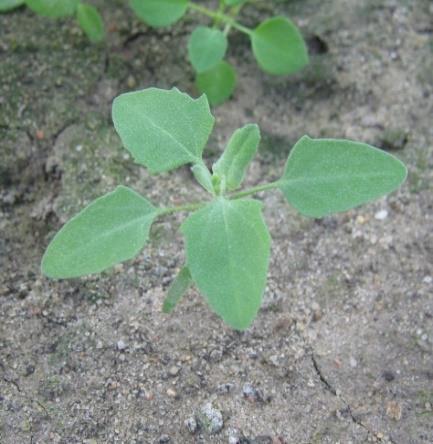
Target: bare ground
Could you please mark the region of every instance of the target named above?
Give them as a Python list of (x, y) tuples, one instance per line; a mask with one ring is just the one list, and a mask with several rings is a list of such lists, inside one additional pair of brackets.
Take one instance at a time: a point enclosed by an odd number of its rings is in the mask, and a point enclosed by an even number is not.
[(120, 1), (101, 2), (110, 31), (106, 44), (90, 46), (72, 21), (48, 21), (22, 9), (0, 17), (0, 443), (88, 443), (341, 443), (388, 442), (398, 444), (433, 443), (433, 215), (432, 180), (433, 7), (429, 0), (304, 0), (259, 2), (245, 9), (246, 23), (252, 25), (276, 12), (287, 14), (301, 27), (313, 54), (310, 68), (291, 78), (271, 78), (258, 71), (245, 38), (233, 34), (229, 59), (238, 67), (240, 82), (234, 100), (215, 110), (218, 125), (207, 156), (210, 161), (221, 151), (232, 130), (250, 121), (259, 123), (264, 134), (261, 150), (247, 177), (250, 185), (279, 176), (291, 145), (301, 136), (352, 138), (388, 149), (408, 164), (410, 175), (402, 190), (378, 202), (341, 215), (315, 221), (298, 216), (277, 193), (261, 194), (274, 243), (264, 306), (253, 326), (243, 334), (228, 329), (207, 307), (200, 295), (192, 289), (170, 317), (160, 313), (165, 291), (183, 261), (182, 240), (177, 231), (182, 216), (155, 225), (151, 243), (138, 258), (100, 276), (64, 282), (51, 282), (40, 275), (39, 264), (44, 248), (60, 225), (90, 200), (122, 183), (142, 192), (155, 203), (178, 203), (202, 196), (186, 168), (154, 178), (131, 162), (114, 132), (110, 119), (110, 100), (123, 91), (151, 86), (172, 87), (194, 93), (192, 72), (186, 60), (185, 42), (196, 20), (189, 19), (170, 29), (154, 31), (135, 21)]

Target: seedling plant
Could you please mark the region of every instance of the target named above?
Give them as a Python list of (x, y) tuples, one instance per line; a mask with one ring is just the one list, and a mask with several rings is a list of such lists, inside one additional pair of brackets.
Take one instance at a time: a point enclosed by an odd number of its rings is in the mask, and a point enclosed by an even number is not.
[(179, 228), (185, 239), (186, 261), (168, 291), (163, 310), (169, 313), (191, 285), (195, 285), (205, 298), (212, 310), (234, 329), (243, 330), (250, 326), (258, 312), (266, 284), (271, 240), (262, 212), (262, 202), (250, 197), (260, 192), (279, 189), (287, 201), (303, 215), (316, 218), (347, 210), (375, 199), (398, 188), (405, 179), (408, 170), (399, 160), (388, 153), (363, 143), (346, 140), (301, 138), (291, 150), (281, 176), (278, 180), (240, 190), (247, 168), (257, 151), (261, 132), (256, 124), (248, 124), (234, 132), (220, 158), (208, 170), (202, 155), (215, 122), (205, 95), (195, 100), (176, 89), (168, 90), (152, 88), (120, 95), (114, 101), (112, 114), (115, 127), (124, 145), (138, 164), (145, 166), (153, 173), (167, 172), (188, 163), (196, 180), (208, 193), (208, 199), (173, 207), (157, 206), (128, 187), (122, 186), (96, 200), (65, 224), (49, 244), (42, 261), (42, 273), (54, 279), (71, 278), (100, 272), (118, 263), (135, 257), (147, 242), (153, 221), (181, 212), (190, 213)]
[(105, 27), (101, 16), (97, 9), (92, 5), (78, 0), (0, 0), (0, 12), (6, 12), (21, 6), (25, 5), (39, 15), (53, 18), (57, 18), (75, 16), (81, 28), (90, 40), (95, 43), (103, 40), (105, 36)]
[(269, 18), (252, 29), (241, 24), (237, 18), (243, 7), (249, 0), (219, 0), (218, 8), (214, 10), (208, 8), (199, 3), (186, 0), (131, 0), (130, 3), (137, 16), (147, 24), (154, 27), (162, 27), (171, 25), (183, 17), (187, 11), (195, 12), (211, 18), (213, 22), (212, 26), (198, 26), (191, 35), (188, 42), (188, 57), (196, 73), (196, 86), (201, 93), (206, 93), (211, 104), (216, 105), (223, 103), (230, 97), (236, 86), (236, 72), (233, 66), (224, 59), (228, 45), (228, 35), (233, 30), (239, 31), (247, 35), (250, 39), (253, 53), (259, 65), (265, 72), (275, 75), (289, 75), (303, 68), (309, 61), (307, 49), (304, 41), (298, 28), (287, 18), (280, 16)]

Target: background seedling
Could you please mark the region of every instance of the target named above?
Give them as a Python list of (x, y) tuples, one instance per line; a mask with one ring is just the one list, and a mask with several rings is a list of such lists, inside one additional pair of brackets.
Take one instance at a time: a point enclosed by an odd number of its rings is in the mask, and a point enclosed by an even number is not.
[(71, 16), (75, 16), (80, 26), (89, 39), (95, 43), (103, 40), (105, 36), (105, 30), (102, 18), (97, 9), (92, 5), (76, 0), (0, 0), (0, 12), (5, 12), (26, 4), (33, 11), (42, 16), (53, 18), (58, 18)]
[(201, 156), (215, 124), (205, 95), (195, 100), (176, 89), (166, 90), (152, 88), (124, 94), (116, 98), (113, 104), (113, 119), (115, 127), (125, 147), (139, 164), (146, 166), (153, 173), (168, 171), (185, 164), (191, 164), (195, 178), (209, 193), (209, 200), (172, 207), (157, 207), (131, 189), (123, 186), (96, 200), (66, 224), (57, 234), (48, 247), (42, 261), (42, 272), (52, 278), (70, 278), (98, 272), (137, 255), (148, 239), (150, 227), (155, 220), (176, 212), (192, 212), (180, 227), (186, 243), (186, 262), (169, 290), (162, 310), (170, 312), (190, 285), (196, 285), (214, 311), (233, 328), (241, 330), (249, 326), (258, 312), (266, 282), (270, 251), (270, 236), (262, 214), (262, 202), (247, 197), (262, 191), (278, 188), (290, 204), (306, 216), (319, 218), (340, 211), (344, 211), (377, 198), (398, 188), (405, 178), (407, 172), (405, 166), (392, 155), (363, 143), (344, 140), (322, 139), (314, 140), (305, 135), (296, 143), (289, 155), (282, 175), (277, 181), (261, 184), (249, 189), (238, 191), (246, 171), (259, 145), (260, 133), (258, 126), (249, 124), (235, 131), (222, 155), (209, 172)]
[(249, 37), (254, 55), (259, 65), (265, 72), (275, 75), (288, 75), (298, 71), (308, 64), (309, 59), (306, 45), (297, 27), (288, 19), (284, 17), (275, 17), (265, 20), (253, 29), (244, 26), (237, 19), (242, 8), (249, 0), (220, 0), (218, 9), (214, 10), (205, 7), (200, 4), (186, 0), (131, 0), (130, 3), (137, 16), (150, 26), (157, 27), (169, 26), (181, 19), (188, 10), (202, 14), (212, 19), (212, 26), (198, 26), (191, 35), (188, 42), (188, 57), (196, 73), (196, 85), (199, 91), (206, 94), (212, 105), (217, 105), (228, 99), (234, 91), (236, 83), (236, 73), (234, 67), (224, 60), (228, 44), (227, 37), (232, 29), (242, 32)]

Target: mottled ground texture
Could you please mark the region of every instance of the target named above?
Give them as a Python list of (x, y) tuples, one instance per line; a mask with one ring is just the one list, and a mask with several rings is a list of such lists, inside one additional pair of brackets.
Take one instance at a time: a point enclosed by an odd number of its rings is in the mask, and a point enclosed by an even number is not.
[(160, 312), (165, 290), (183, 263), (182, 241), (177, 228), (184, 214), (156, 224), (150, 245), (134, 260), (98, 276), (63, 282), (51, 282), (40, 275), (39, 262), (45, 247), (62, 223), (89, 201), (119, 184), (127, 184), (157, 203), (172, 204), (203, 197), (186, 168), (155, 177), (131, 162), (113, 129), (110, 117), (111, 99), (123, 91), (151, 86), (172, 87), (194, 93), (193, 75), (186, 58), (185, 42), (198, 17), (193, 16), (170, 29), (152, 30), (135, 20), (123, 1), (99, 1), (110, 33), (105, 44), (91, 46), (72, 20), (52, 21), (35, 16), (24, 8), (0, 17), (0, 436), (1, 444), (204, 443), (254, 444), (365, 443), (421, 444), (433, 442), (433, 199), (432, 195), (433, 137), (433, 3), (429, 0), (325, 0), (258, 1), (245, 8), (245, 23), (252, 25), (274, 13), (287, 14), (300, 26), (310, 45), (312, 66), (291, 78), (273, 78), (258, 71), (245, 36), (233, 34), (228, 58), (237, 66), (241, 81), (233, 100), (216, 110), (216, 132), (206, 156), (210, 163), (219, 154), (233, 129), (248, 122), (259, 122), (264, 136), (259, 155), (251, 167), (247, 182), (251, 185), (278, 177), (291, 146), (301, 136), (350, 138), (373, 144), (391, 151), (409, 165), (410, 175), (402, 189), (381, 201), (341, 215), (320, 220), (304, 219), (287, 206), (278, 191), (261, 195), (273, 239), (272, 257), (264, 305), (252, 327), (242, 334), (229, 329), (211, 312), (198, 292), (192, 289), (170, 317)]

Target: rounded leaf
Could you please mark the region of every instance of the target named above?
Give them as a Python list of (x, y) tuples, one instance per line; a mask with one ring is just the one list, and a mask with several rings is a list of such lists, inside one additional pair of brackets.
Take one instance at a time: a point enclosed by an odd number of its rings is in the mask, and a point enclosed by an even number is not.
[(371, 201), (397, 189), (406, 178), (407, 170), (402, 162), (388, 153), (366, 144), (347, 140), (321, 139), (314, 140), (305, 135), (296, 144), (289, 155), (279, 187), (289, 203), (293, 205), (299, 212), (307, 216), (319, 218), (337, 212), (345, 211), (362, 204)]
[(216, 106), (226, 101), (232, 94), (236, 85), (236, 73), (233, 67), (228, 62), (222, 61), (210, 70), (202, 73), (199, 73), (196, 78), (196, 86), (200, 92), (206, 94), (207, 97), (211, 105)]
[(218, 29), (201, 26), (198, 26), (191, 35), (188, 44), (188, 53), (190, 61), (196, 71), (199, 73), (206, 71), (214, 67), (224, 58), (227, 47), (227, 37)]
[(195, 99), (175, 88), (168, 90), (151, 88), (140, 91), (122, 94), (114, 100), (112, 114), (115, 127), (125, 147), (130, 151), (137, 163), (144, 165), (155, 173), (169, 170), (188, 163), (201, 163), (202, 153), (214, 125), (214, 118), (210, 112), (208, 101), (205, 96)]
[(35, 12), (40, 15), (55, 18), (60, 17), (69, 16), (74, 14), (78, 6), (79, 0), (25, 0), (28, 7)]
[(188, 0), (131, 0), (130, 5), (139, 18), (149, 25), (155, 27), (161, 27), (170, 25), (180, 19), (186, 11), (188, 6)]
[(0, 12), (4, 12), (12, 10), (24, 4), (24, 0), (0, 0)]
[(80, 3), (77, 8), (77, 19), (79, 24), (90, 40), (91, 41), (96, 43), (104, 39), (105, 33), (104, 24), (102, 18), (97, 9), (93, 6), (88, 4)]
[(278, 75), (285, 75), (293, 73), (303, 68), (309, 61), (307, 48), (304, 40), (297, 27), (291, 21), (284, 17), (274, 17), (263, 22), (256, 28), (252, 32), (250, 36), (252, 43), (253, 52), (260, 67), (265, 71), (271, 74)]
[(229, 200), (219, 198), (191, 215), (183, 224), (181, 229), (186, 238), (186, 250), (187, 264), (193, 280), (204, 295), (212, 309), (228, 324), (235, 329), (242, 330), (250, 326), (256, 315), (260, 306), (266, 282), (270, 251), (270, 237), (261, 213), (261, 203), (253, 200)]
[(137, 255), (147, 240), (150, 227), (157, 214), (157, 209), (147, 200), (129, 188), (121, 186), (113, 192), (101, 197), (93, 202), (68, 222), (63, 227), (56, 235), (49, 245), (42, 260), (42, 272), (50, 278), (70, 278), (100, 272), (122, 261), (132, 258)]

